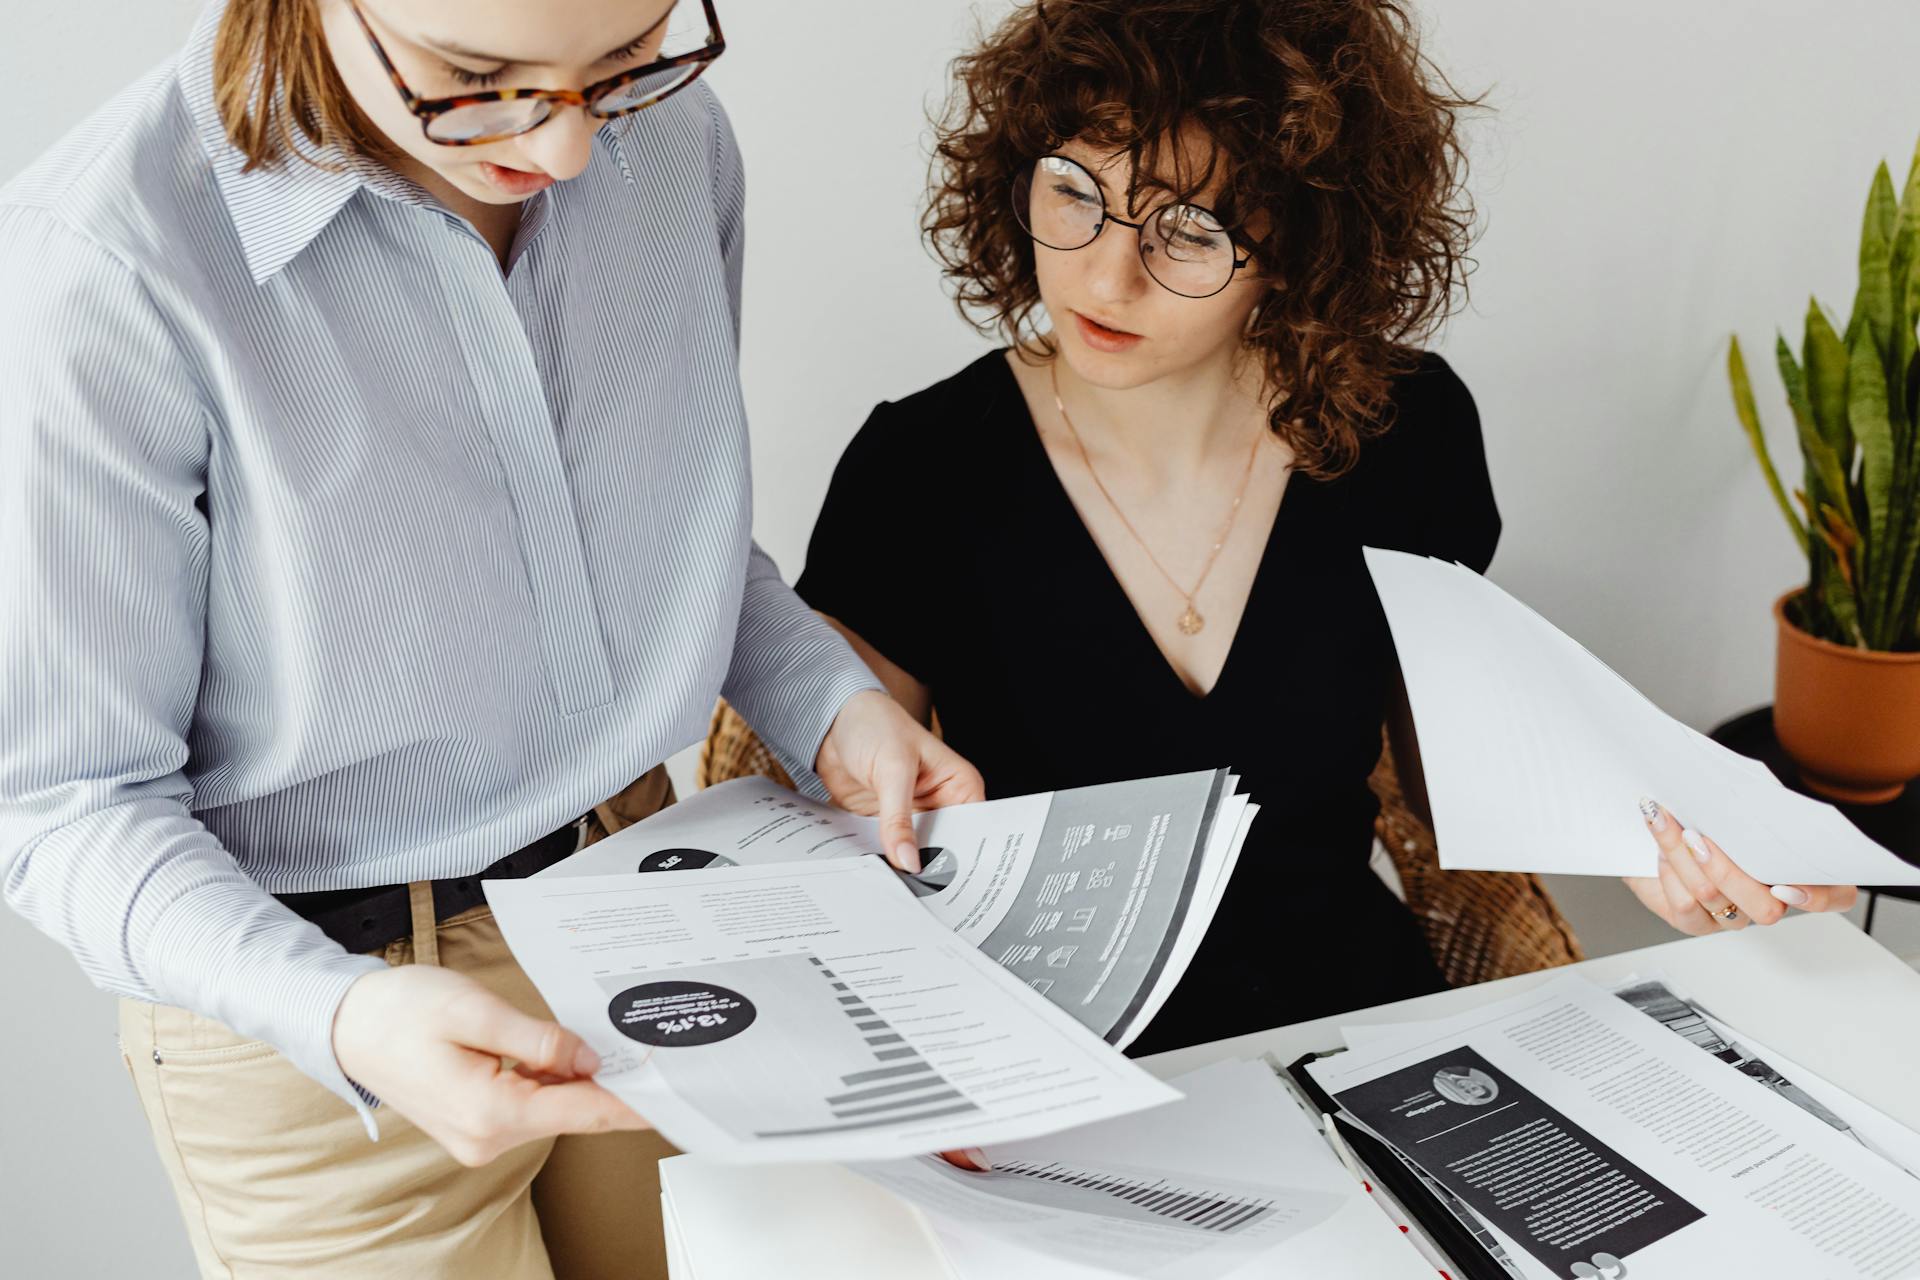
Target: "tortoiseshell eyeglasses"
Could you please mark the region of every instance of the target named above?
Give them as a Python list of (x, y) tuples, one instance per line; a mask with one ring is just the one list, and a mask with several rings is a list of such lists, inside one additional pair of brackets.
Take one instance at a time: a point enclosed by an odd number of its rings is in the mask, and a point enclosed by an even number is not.
[(724, 52), (725, 43), (712, 0), (702, 0), (706, 31), (700, 33), (698, 19), (689, 20), (693, 0), (677, 0), (662, 22), (666, 30), (657, 59), (577, 90), (509, 88), (431, 99), (420, 97), (405, 82), (357, 1), (349, 4), (373, 50), (409, 111), (420, 119), (424, 136), (433, 143), (449, 146), (476, 146), (527, 133), (550, 118), (556, 105), (583, 107), (593, 117), (609, 119), (631, 114), (655, 104), (692, 83)]

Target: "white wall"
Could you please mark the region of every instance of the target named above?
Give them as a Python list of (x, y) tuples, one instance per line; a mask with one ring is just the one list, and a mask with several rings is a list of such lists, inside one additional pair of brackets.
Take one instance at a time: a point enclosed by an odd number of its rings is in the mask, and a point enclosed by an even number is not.
[[(1899, 0), (1853, 0), (1818, 11), (1787, 0), (1706, 0), (1681, 6), (1642, 0), (1429, 0), (1433, 52), (1465, 89), (1489, 88), (1497, 113), (1474, 126), (1475, 190), (1486, 220), (1472, 305), (1440, 344), (1478, 396), (1508, 531), (1493, 574), (1682, 718), (1703, 727), (1770, 697), (1769, 602), (1796, 577), (1793, 549), (1733, 422), (1723, 375), (1726, 332), (1738, 328), (1754, 361), (1759, 399), (1784, 447), (1779, 392), (1766, 355), (1776, 323), (1794, 335), (1810, 289), (1843, 315), (1851, 303), (1854, 235), (1872, 164), (1885, 155), (1900, 177), (1920, 123), (1911, 86), (1920, 10)], [(926, 106), (939, 91), (944, 63), (975, 23), (964, 0), (721, 0), (734, 46), (714, 73), (746, 150), (751, 191), (745, 381), (754, 420), (760, 539), (790, 573), (799, 569), (811, 520), (838, 452), (876, 399), (908, 393), (956, 368), (984, 346), (950, 311), (915, 232)], [(113, 1045), (112, 1002), (87, 988), (64, 953), (0, 912), (0, 965), (9, 975), (0, 1101), (0, 1273), (184, 1277), (187, 1252)], [(0, 138), (0, 179), (10, 176), (94, 104), (98, 87), (122, 83), (170, 52), (193, 18), (189, 0), (67, 0), (63, 5), (11, 6), (0, 71), (14, 104), (33, 103)], [(1605, 950), (1661, 935), (1614, 884), (1570, 881), (1556, 885), (1588, 942)], [(911, 494), (875, 495), (875, 536), (919, 537)], [(868, 210), (847, 235), (846, 209)]]

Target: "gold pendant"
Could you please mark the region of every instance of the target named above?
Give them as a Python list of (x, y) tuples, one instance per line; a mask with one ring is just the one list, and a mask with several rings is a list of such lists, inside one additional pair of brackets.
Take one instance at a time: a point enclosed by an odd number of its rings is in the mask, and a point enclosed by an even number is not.
[(1186, 635), (1195, 635), (1202, 631), (1205, 625), (1205, 618), (1194, 608), (1190, 600), (1187, 607), (1178, 620), (1177, 624), (1181, 632)]

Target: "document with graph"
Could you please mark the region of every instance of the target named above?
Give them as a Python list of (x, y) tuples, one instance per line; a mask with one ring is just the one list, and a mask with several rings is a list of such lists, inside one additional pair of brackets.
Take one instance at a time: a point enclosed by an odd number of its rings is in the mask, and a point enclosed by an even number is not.
[(927, 914), (877, 858), (696, 869), (672, 875), (625, 874), (487, 881), (486, 892), (509, 946), (562, 1024), (580, 1034), (603, 1058), (597, 1079), (685, 1151), (722, 1160), (755, 1162), (883, 1159), (1037, 1136), (1171, 1102), (1180, 1096)]
[(1432, 1280), (1435, 1273), (1340, 1163), (1316, 1127), (1265, 1062), (1226, 1061), (1171, 1080), (1186, 1095), (1178, 1103), (1062, 1134), (988, 1147), (989, 1173), (966, 1172), (933, 1158), (851, 1166), (854, 1172), (893, 1192), (921, 1211), (958, 1280), (1005, 1280), (1031, 1276), (1059, 1280), (1118, 1275), (1144, 1280), (1211, 1280), (1215, 1277), (1365, 1277), (1369, 1280)]
[[(1213, 916), (1258, 807), (1237, 791), (1237, 776), (1218, 769), (951, 806), (917, 815), (922, 870), (896, 879), (931, 916), (1107, 1041), (1123, 1048), (1149, 1023), (1183, 973)], [(710, 787), (542, 872), (545, 878), (803, 863), (859, 857), (879, 862), (878, 823), (787, 790), (764, 778), (748, 777)]]

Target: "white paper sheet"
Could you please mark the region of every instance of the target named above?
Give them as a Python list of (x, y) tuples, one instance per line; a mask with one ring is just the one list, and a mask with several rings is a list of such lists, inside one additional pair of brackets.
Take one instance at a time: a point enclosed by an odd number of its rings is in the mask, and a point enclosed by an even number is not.
[(1920, 1183), (1772, 1090), (1755, 1087), (1651, 1018), (1591, 984), (1567, 975), (1497, 1005), (1409, 1028), (1381, 1029), (1375, 1041), (1308, 1068), (1354, 1117), (1426, 1167), (1521, 1247), (1531, 1273), (1565, 1277), (1572, 1262), (1605, 1276), (1617, 1260), (1638, 1280), (1720, 1275), (1888, 1280), (1920, 1272)]
[(1045, 1138), (988, 1148), (995, 1172), (971, 1175), (928, 1160), (855, 1166), (855, 1171), (914, 1203), (927, 1218), (960, 1280), (1015, 1280), (1020, 1277), (1128, 1276), (1144, 1280), (1211, 1280), (1215, 1277), (1301, 1275), (1431, 1280), (1433, 1273), (1330, 1152), (1317, 1130), (1264, 1062), (1222, 1062), (1170, 1081), (1187, 1096), (1171, 1106)]
[(1869, 840), (1835, 808), (1788, 790), (1756, 762), (1726, 749), (1670, 717), (1569, 637), (1480, 575), (1463, 567), (1399, 552), (1368, 548), (1366, 558), (1395, 639), (1415, 721), (1441, 864), (1450, 868), (1641, 876), (1657, 873), (1658, 851), (1636, 807), (1641, 796), (1654, 797), (1689, 825), (1714, 838), (1747, 873), (1769, 884), (1920, 885), (1920, 871)]
[(1193, 894), (1187, 915), (1180, 925), (1168, 960), (1143, 1005), (1113, 1042), (1123, 1049), (1143, 1032), (1174, 991), (1197, 952), (1223, 898), (1249, 830), (1261, 808), (1244, 795), (1230, 794), (1223, 804), (1203, 859), (1199, 884)]
[(648, 874), (486, 881), (486, 890), (509, 945), (559, 1019), (603, 1056), (598, 1079), (685, 1151), (732, 1162), (882, 1159), (1038, 1135), (1170, 1102), (1179, 1096), (935, 922), (877, 859), (859, 859)]
[[(1211, 920), (1258, 807), (1236, 792), (1238, 778), (1222, 771), (1198, 772), (940, 808), (914, 818), (924, 864), (919, 874), (900, 878), (930, 914), (1110, 1042), (1123, 1047), (1139, 1035), (1177, 984)], [(750, 776), (711, 787), (574, 855), (541, 874), (546, 878), (819, 861), (879, 854), (878, 823), (779, 787), (767, 779)]]
[(1612, 986), (1612, 992), (1717, 1058), (1756, 1087), (1770, 1088), (1913, 1175), (1920, 1170), (1920, 1136), (1888, 1115), (1752, 1037), (1722, 1022), (1664, 975), (1631, 976)]

